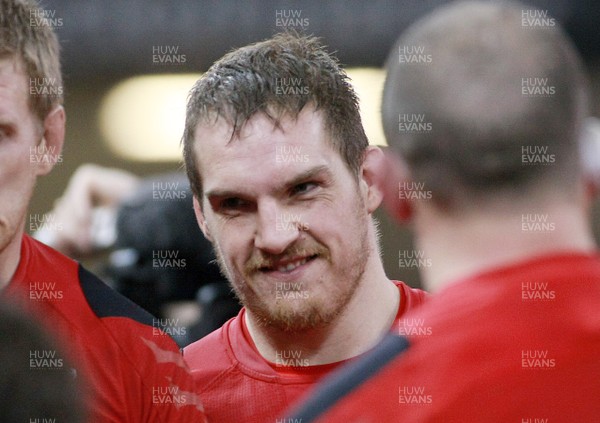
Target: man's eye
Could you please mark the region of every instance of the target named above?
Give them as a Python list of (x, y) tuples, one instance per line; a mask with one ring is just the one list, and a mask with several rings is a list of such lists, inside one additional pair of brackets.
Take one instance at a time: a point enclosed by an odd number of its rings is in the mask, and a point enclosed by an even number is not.
[(0, 140), (3, 140), (10, 137), (11, 136), (11, 132), (10, 130), (6, 128), (1, 128), (0, 126)]
[(307, 193), (311, 191), (318, 186), (317, 185), (317, 184), (313, 182), (306, 182), (297, 185), (292, 189), (292, 193), (296, 195), (299, 195)]
[(220, 201), (218, 209), (223, 210), (223, 211), (238, 210), (242, 209), (248, 206), (248, 202), (242, 199), (236, 197), (234, 198), (227, 198)]

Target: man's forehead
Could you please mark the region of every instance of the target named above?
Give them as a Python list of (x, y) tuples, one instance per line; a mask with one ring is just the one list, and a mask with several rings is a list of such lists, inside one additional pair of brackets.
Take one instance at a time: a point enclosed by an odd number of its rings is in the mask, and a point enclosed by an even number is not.
[(258, 116), (251, 118), (239, 134), (232, 137), (232, 127), (223, 118), (210, 126), (198, 126), (195, 139), (194, 152), (202, 177), (209, 176), (204, 172), (208, 168), (215, 169), (234, 165), (239, 166), (244, 164), (258, 168), (262, 163), (265, 167), (271, 161), (279, 162), (280, 166), (286, 162), (301, 160), (314, 160), (321, 156), (330, 156), (336, 153), (328, 139), (328, 134), (323, 129), (322, 120), (316, 115), (311, 112), (299, 115), (298, 119), (286, 117), (278, 127), (266, 116)]
[[(312, 105), (306, 105), (296, 117), (287, 112), (280, 115), (272, 111), (266, 113), (261, 111), (254, 114), (239, 127), (235, 134), (232, 119), (221, 116), (209, 116), (199, 121), (195, 129), (195, 138), (196, 144), (208, 143), (213, 144), (226, 144), (247, 138), (259, 131), (265, 134), (280, 132), (284, 135), (295, 130), (307, 131), (309, 130), (314, 133), (320, 132), (321, 134), (326, 135), (323, 112), (315, 109)], [(289, 140), (285, 136), (283, 140)], [(203, 149), (202, 144), (198, 148)]]
[(205, 191), (236, 191), (240, 185), (249, 185), (250, 180), (265, 187), (270, 185), (274, 191), (281, 185), (299, 178), (316, 167), (322, 171), (335, 165), (339, 159), (339, 154), (327, 140), (328, 136), (324, 128), (321, 113), (308, 110), (301, 112), (297, 119), (286, 117), (282, 120), (280, 126), (276, 126), (266, 115), (257, 115), (250, 119), (238, 136), (232, 138), (232, 126), (221, 118), (209, 126), (205, 123), (198, 125), (195, 142), (195, 154)]
[(0, 55), (0, 76), (18, 75), (26, 78), (25, 68), (21, 60), (14, 55), (10, 54)]
[(28, 85), (28, 81), (22, 65), (19, 60), (11, 56), (0, 59), (0, 97), (3, 99), (10, 99), (10, 104), (6, 104), (6, 100), (2, 101), (0, 105), (0, 112), (5, 113), (11, 113), (15, 111), (15, 104), (20, 103), (24, 106), (28, 107), (29, 96)]

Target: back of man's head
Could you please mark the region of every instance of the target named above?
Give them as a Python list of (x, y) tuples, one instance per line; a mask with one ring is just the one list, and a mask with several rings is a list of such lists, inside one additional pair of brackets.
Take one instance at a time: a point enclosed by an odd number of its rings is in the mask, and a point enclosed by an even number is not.
[(429, 190), (436, 205), (447, 210), (460, 211), (466, 205), (483, 204), (493, 197), (524, 198), (532, 192), (554, 191), (570, 196), (579, 175), (578, 152), (578, 139), (582, 121), (586, 114), (585, 79), (579, 57), (568, 39), (553, 19), (517, 3), (505, 3), (466, 1), (443, 7), (412, 25), (399, 39), (388, 60), (388, 75), (384, 89), (383, 118), (386, 135), (389, 143), (407, 163), (413, 180), (423, 184)]
[(52, 27), (52, 22), (44, 13), (35, 0), (0, 0), (0, 59), (15, 59), (19, 65), (24, 66), (24, 70), (31, 88), (29, 95), (31, 111), (42, 121), (53, 107), (63, 103), (62, 78), (59, 57), (59, 43)]

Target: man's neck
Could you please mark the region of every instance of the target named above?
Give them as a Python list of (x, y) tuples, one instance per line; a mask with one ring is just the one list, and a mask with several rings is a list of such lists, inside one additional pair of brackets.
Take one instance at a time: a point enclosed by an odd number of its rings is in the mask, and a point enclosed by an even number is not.
[(368, 264), (363, 276), (351, 300), (343, 312), (331, 323), (325, 327), (298, 332), (292, 334), (259, 324), (248, 309), (246, 315), (246, 323), (250, 334), (261, 355), (270, 362), (276, 362), (277, 353), (283, 351), (293, 351), (308, 362), (311, 366), (339, 362), (359, 355), (370, 349), (391, 328), (399, 307), (399, 290), (385, 275), (382, 265), (377, 255), (373, 255), (375, 263)]
[(432, 266), (424, 269), (422, 275), (424, 284), (430, 291), (434, 292), (455, 281), (467, 278), (481, 272), (490, 270), (538, 256), (563, 252), (574, 252), (589, 253), (595, 251), (596, 247), (588, 222), (585, 206), (581, 203), (551, 202), (532, 202), (528, 205), (514, 205), (509, 208), (474, 212), (468, 215), (449, 217), (427, 207), (422, 210), (415, 222), (416, 244), (426, 257), (431, 258)]

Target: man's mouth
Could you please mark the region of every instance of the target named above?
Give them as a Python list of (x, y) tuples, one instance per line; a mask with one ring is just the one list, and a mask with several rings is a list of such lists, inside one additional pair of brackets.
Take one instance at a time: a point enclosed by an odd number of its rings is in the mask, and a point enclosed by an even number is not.
[(315, 254), (310, 256), (305, 257), (295, 258), (285, 260), (281, 260), (272, 264), (265, 266), (260, 267), (260, 272), (268, 272), (277, 271), (283, 273), (289, 273), (297, 268), (318, 257), (319, 255)]

